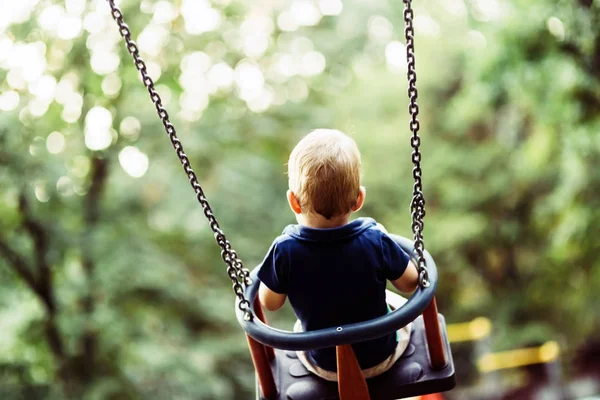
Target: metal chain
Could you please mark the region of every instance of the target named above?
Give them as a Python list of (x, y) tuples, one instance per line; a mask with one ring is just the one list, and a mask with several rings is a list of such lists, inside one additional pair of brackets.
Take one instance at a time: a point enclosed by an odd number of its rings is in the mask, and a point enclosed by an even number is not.
[(252, 315), (249, 302), (244, 295), (244, 287), (250, 284), (249, 271), (245, 269), (242, 262), (226, 237), (220, 226), (206, 197), (180, 141), (176, 134), (175, 128), (171, 122), (168, 114), (162, 103), (161, 98), (155, 88), (153, 80), (148, 73), (146, 64), (140, 56), (138, 46), (132, 38), (130, 30), (124, 21), (122, 12), (115, 4), (114, 0), (107, 0), (111, 8), (113, 18), (118, 25), (120, 33), (126, 43), (126, 47), (131, 56), (154, 105), (160, 119), (192, 187), (208, 221), (216, 242), (221, 249), (221, 256), (227, 267), (227, 273), (232, 281), (233, 290), (239, 301), (239, 307), (244, 313), (246, 320), (252, 320)]
[(412, 133), (411, 140), (411, 145), (413, 149), (412, 155), (414, 184), (413, 187), (413, 197), (410, 205), (412, 222), (411, 227), (413, 232), (414, 244), (414, 252), (417, 262), (417, 267), (419, 274), (419, 284), (424, 288), (429, 286), (430, 284), (426, 262), (424, 256), (424, 243), (423, 238), (425, 207), (425, 200), (422, 191), (422, 178), (420, 144), (420, 138), (418, 133), (420, 124), (417, 118), (419, 113), (419, 107), (417, 103), (418, 93), (416, 86), (417, 77), (415, 66), (413, 17), (414, 13), (411, 7), (411, 0), (404, 0), (404, 11), (405, 31), (407, 62), (408, 93), (409, 99), (409, 113), (411, 117), (409, 125)]

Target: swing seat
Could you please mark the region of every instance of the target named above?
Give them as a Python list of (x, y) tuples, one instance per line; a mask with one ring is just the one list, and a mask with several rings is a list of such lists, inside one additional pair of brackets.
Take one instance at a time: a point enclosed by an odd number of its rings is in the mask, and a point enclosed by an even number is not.
[[(274, 400), (289, 400), (370, 399), (375, 400), (396, 399), (446, 391), (455, 387), (455, 373), (443, 315), (437, 313), (434, 296), (437, 285), (437, 269), (431, 256), (425, 250), (424, 255), (427, 262), (430, 286), (419, 287), (403, 306), (383, 316), (367, 321), (308, 332), (288, 332), (268, 327), (257, 297), (260, 282), (256, 269), (249, 275), (253, 283), (246, 287), (245, 294), (251, 305), (252, 319), (247, 321), (237, 299), (236, 310), (238, 321), (247, 334), (247, 338), (257, 375), (257, 399)], [(361, 374), (350, 344), (374, 339), (396, 331), (414, 321), (409, 345), (402, 356), (391, 369), (381, 375), (365, 381)], [(299, 361), (295, 351), (316, 349), (337, 346), (338, 370), (342, 364), (345, 372), (339, 371), (339, 382), (328, 382), (310, 373)], [(413, 244), (409, 239), (394, 235), (390, 235), (408, 254), (412, 254)]]
[[(401, 357), (390, 370), (381, 375), (366, 380), (371, 400), (390, 400), (421, 395), (425, 393), (435, 393), (450, 390), (455, 386), (455, 374), (453, 360), (449, 357), (446, 367), (440, 370), (431, 369), (427, 349), (423, 318), (419, 317), (414, 321), (410, 343)], [(278, 400), (335, 400), (339, 399), (337, 382), (326, 381), (309, 372), (298, 359), (295, 352), (275, 349), (275, 359), (269, 363), (278, 389), (277, 396), (272, 398)], [(447, 354), (450, 354), (446, 333), (444, 317), (438, 313), (439, 320), (444, 336)], [(266, 400), (261, 394), (257, 389), (257, 399)]]

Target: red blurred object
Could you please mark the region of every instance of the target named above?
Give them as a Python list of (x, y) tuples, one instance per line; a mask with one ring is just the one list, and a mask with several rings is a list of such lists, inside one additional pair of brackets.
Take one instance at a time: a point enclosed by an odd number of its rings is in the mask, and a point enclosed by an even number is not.
[(419, 400), (444, 400), (443, 396), (439, 393), (435, 393), (426, 395), (420, 397)]

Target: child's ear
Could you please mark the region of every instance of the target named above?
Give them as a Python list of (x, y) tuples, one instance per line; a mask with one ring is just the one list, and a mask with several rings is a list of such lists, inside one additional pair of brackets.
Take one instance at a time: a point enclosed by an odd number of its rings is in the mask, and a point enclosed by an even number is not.
[(352, 209), (353, 212), (359, 211), (362, 207), (364, 203), (366, 195), (366, 190), (364, 186), (361, 186), (358, 193), (357, 200), (355, 205)]
[(301, 214), (302, 210), (300, 205), (295, 194), (292, 190), (288, 190), (286, 194), (287, 195), (287, 199), (290, 206), (290, 207), (295, 214)]

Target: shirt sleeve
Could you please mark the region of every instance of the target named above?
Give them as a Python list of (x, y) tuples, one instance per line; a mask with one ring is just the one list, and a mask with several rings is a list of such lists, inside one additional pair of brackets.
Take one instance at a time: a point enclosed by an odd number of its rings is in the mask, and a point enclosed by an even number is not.
[(387, 234), (383, 234), (381, 240), (382, 240), (382, 244), (384, 263), (384, 274), (385, 278), (392, 281), (400, 278), (406, 269), (410, 260), (409, 255), (391, 238)]
[(287, 258), (281, 248), (281, 245), (276, 242), (272, 244), (272, 245), (259, 268), (258, 277), (270, 290), (280, 294), (287, 294), (287, 289), (288, 265)]

